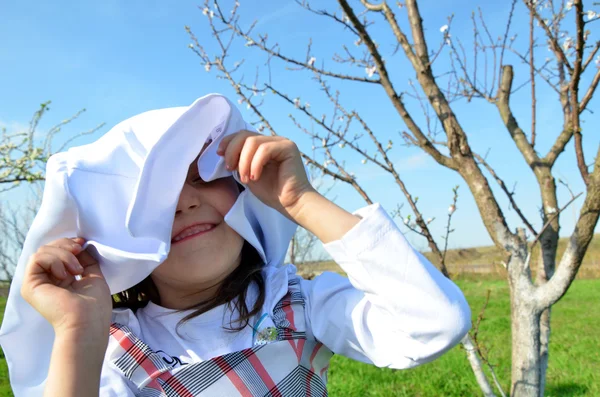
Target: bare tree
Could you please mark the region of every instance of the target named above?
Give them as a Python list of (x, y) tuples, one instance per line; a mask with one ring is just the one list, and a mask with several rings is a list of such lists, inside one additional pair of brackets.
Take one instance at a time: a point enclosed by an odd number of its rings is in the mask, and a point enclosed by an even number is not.
[[(269, 39), (267, 34), (254, 34), (256, 22), (245, 28), (241, 25), (237, 0), (231, 10), (222, 8), (221, 2), (205, 3), (202, 13), (206, 15), (217, 53), (209, 53), (187, 26), (192, 49), (200, 58), (206, 70), (217, 69), (218, 77), (229, 82), (240, 99), (257, 117), (259, 129), (278, 134), (264, 109), (262, 96), (269, 93), (296, 110), (290, 119), (317, 144), (326, 162), (322, 163), (314, 154), (302, 154), (306, 161), (337, 181), (350, 184), (367, 203), (372, 203), (370, 196), (339, 158), (341, 150), (351, 150), (389, 174), (406, 199), (415, 218), (413, 230), (425, 238), (442, 272), (448, 276), (443, 252), (438, 247), (417, 205), (388, 154), (393, 142), (384, 143), (357, 110), (347, 109), (328, 81), (353, 82), (381, 88), (381, 101), (389, 101), (407, 129), (403, 134), (405, 143), (419, 148), (442, 166), (456, 172), (468, 186), (477, 206), (483, 223), (495, 245), (506, 253), (506, 264), (511, 297), (512, 329), (512, 363), (511, 396), (542, 396), (545, 386), (550, 330), (550, 307), (565, 294), (577, 273), (600, 215), (600, 156), (596, 154), (593, 167), (588, 166), (584, 158), (582, 118), (589, 106), (600, 80), (597, 55), (600, 42), (590, 42), (590, 28), (597, 19), (595, 11), (585, 9), (582, 0), (557, 1), (553, 0), (513, 0), (505, 29), (496, 40), (490, 32), (481, 11), (473, 13), (473, 52), (469, 56), (460, 38), (451, 36), (452, 16), (441, 30), (443, 37), (439, 44), (427, 42), (418, 0), (408, 0), (392, 5), (385, 1), (378, 2), (338, 0), (339, 10), (315, 9), (306, 1), (296, 0), (299, 6), (342, 29), (347, 35), (338, 35), (343, 55), (335, 54), (332, 61), (339, 66), (332, 68), (317, 62), (310, 42), (304, 57), (296, 57)], [(474, 151), (455, 111), (455, 102), (483, 99), (499, 112), (503, 124), (498, 127), (507, 131), (539, 184), (542, 227), (537, 231), (518, 205), (515, 194), (484, 157)], [(553, 165), (573, 139), (578, 169), (585, 184), (584, 201), (565, 253), (558, 259), (559, 213), (579, 196), (575, 194), (563, 207), (559, 206)], [(290, 70), (310, 73), (332, 106), (331, 116), (320, 115), (295, 95), (288, 94), (270, 78), (272, 69), (279, 64)], [(551, 149), (543, 156), (537, 149), (536, 85), (539, 81), (551, 88), (561, 105), (563, 120)], [(400, 92), (394, 84), (394, 69), (390, 69), (370, 27), (376, 21), (386, 23), (396, 43), (394, 53), (401, 52), (413, 68), (416, 78), (412, 92)], [(245, 83), (243, 60), (230, 59), (235, 55), (232, 44), (242, 39), (248, 47), (267, 56), (261, 79), (258, 69), (253, 85)], [(510, 101), (516, 91), (530, 86), (532, 124), (528, 136), (516, 117)], [(511, 229), (488, 177), (497, 183), (520, 219), (520, 224)], [(529, 19), (526, 44), (520, 50), (510, 24), (519, 11)], [(477, 367), (477, 360), (470, 360), (485, 395), (494, 395), (488, 382)], [(422, 123), (406, 105), (406, 98), (415, 98), (423, 111), (426, 121)], [(524, 63), (523, 84), (514, 85), (515, 71), (511, 62)], [(443, 53), (449, 56), (450, 70), (434, 70), (435, 62)], [(541, 62), (536, 55), (536, 48), (550, 48), (552, 57)], [(538, 264), (531, 265), (531, 251), (538, 241), (541, 251)], [(376, 154), (371, 154), (360, 142), (370, 140)], [(349, 38), (360, 49), (352, 50), (343, 43)], [(357, 124), (363, 133), (352, 136), (349, 132)], [(307, 129), (301, 120), (306, 120), (318, 130)], [(569, 34), (569, 26), (575, 26), (575, 34)], [(554, 131), (543, 131), (548, 136)]]

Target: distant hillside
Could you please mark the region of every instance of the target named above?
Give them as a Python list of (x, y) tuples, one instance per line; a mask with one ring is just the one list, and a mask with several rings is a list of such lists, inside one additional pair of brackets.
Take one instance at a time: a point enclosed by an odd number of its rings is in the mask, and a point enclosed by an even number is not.
[[(506, 259), (499, 249), (494, 246), (484, 246), (486, 247), (467, 248), (448, 250), (446, 257), (447, 266), (450, 272), (454, 274), (473, 273), (488, 274), (501, 276), (505, 275), (505, 270), (502, 262)], [(577, 277), (584, 278), (593, 278), (600, 277), (600, 234), (596, 234), (591, 242)], [(343, 273), (337, 264), (331, 261), (316, 263), (309, 263), (298, 267), (303, 271), (310, 271), (318, 273), (328, 270)], [(568, 241), (566, 237), (559, 240), (558, 257), (560, 259)], [(536, 245), (532, 260), (533, 265), (537, 264), (537, 259), (539, 255), (539, 245)], [(436, 257), (429, 252), (423, 254), (436, 265), (438, 261)], [(531, 269), (535, 272), (535, 268)]]

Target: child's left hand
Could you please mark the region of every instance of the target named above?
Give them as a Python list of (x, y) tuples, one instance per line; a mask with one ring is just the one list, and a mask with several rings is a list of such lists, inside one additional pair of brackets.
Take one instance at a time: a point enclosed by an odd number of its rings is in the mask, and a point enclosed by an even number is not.
[(238, 170), (242, 181), (263, 203), (277, 210), (286, 216), (294, 219), (295, 210), (304, 194), (314, 190), (307, 177), (300, 153), (295, 143), (286, 138), (278, 136), (267, 136), (243, 130), (223, 138), (218, 147), (217, 154), (223, 156), (228, 170)]

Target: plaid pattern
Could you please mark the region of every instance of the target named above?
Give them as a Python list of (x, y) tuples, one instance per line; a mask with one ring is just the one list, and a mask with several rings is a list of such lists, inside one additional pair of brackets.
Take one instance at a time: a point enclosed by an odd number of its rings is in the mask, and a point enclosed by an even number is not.
[(110, 357), (113, 364), (130, 380), (138, 387), (137, 396), (152, 397), (233, 396), (269, 396), (274, 397), (303, 396), (327, 396), (326, 384), (329, 361), (333, 354), (330, 350), (316, 340), (307, 340), (305, 330), (304, 301), (301, 294), (298, 279), (290, 280), (287, 295), (275, 306), (272, 317), (277, 333), (275, 341), (210, 359), (205, 361), (174, 368), (163, 361), (160, 355), (153, 351), (125, 326), (116, 323), (112, 324), (110, 333), (112, 341), (116, 346)]

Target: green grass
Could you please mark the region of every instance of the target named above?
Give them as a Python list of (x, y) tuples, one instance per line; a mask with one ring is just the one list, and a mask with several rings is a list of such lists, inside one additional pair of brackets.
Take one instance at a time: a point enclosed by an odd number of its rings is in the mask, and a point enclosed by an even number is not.
[[(597, 331), (600, 326), (600, 307), (593, 302), (600, 302), (600, 280), (577, 280), (563, 299), (553, 307), (551, 346), (546, 396), (600, 396), (600, 354), (598, 350), (600, 340)], [(480, 393), (462, 349), (457, 347), (436, 361), (410, 370), (397, 371), (377, 368), (336, 356), (331, 365), (329, 388), (331, 396), (476, 396)], [(487, 290), (491, 291), (490, 300), (480, 327), (480, 339), (487, 350), (492, 363), (505, 391), (509, 391), (510, 377), (510, 308), (507, 284), (503, 281), (464, 281), (457, 281), (471, 305), (474, 321), (485, 301)]]
[[(600, 339), (598, 332), (600, 323), (600, 280), (576, 280), (566, 296), (554, 307), (552, 317), (552, 337), (546, 396), (600, 396)], [(335, 356), (331, 365), (328, 388), (331, 396), (476, 396), (480, 394), (463, 351), (458, 346), (436, 361), (411, 370), (398, 371), (382, 369), (352, 361), (343, 357)], [(491, 298), (480, 327), (480, 339), (489, 352), (489, 356), (505, 390), (509, 390), (510, 374), (510, 332), (508, 288), (505, 281), (487, 281), (459, 280), (458, 283), (469, 300), (475, 320), (484, 302), (487, 290), (491, 291)], [(11, 396), (6, 365), (2, 354), (0, 362), (0, 396)], [(5, 298), (0, 298), (0, 308), (3, 313)]]

